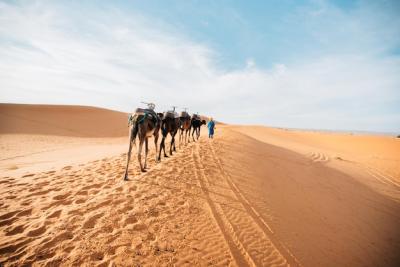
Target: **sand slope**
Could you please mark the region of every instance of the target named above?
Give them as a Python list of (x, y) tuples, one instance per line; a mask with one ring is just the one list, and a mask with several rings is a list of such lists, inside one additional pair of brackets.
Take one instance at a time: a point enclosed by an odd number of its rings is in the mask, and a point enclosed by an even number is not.
[(300, 153), (314, 162), (318, 162), (347, 173), (362, 183), (367, 185), (372, 189), (384, 194), (397, 201), (400, 201), (400, 196), (398, 191), (400, 188), (400, 139), (392, 136), (364, 135), (357, 135), (340, 133), (317, 132), (294, 130), (280, 129), (258, 126), (245, 127), (245, 126), (232, 127), (234, 130), (245, 134), (260, 141)]
[(126, 135), (127, 114), (120, 112), (100, 108), (81, 106), (44, 105), (10, 104), (0, 104), (0, 134), (37, 134), (85, 137), (117, 137)]
[[(231, 176), (233, 181), (256, 211), (261, 215), (270, 226), (279, 240), (284, 243), (304, 266), (395, 266), (400, 260), (398, 253), (400, 246), (400, 232), (398, 226), (400, 222), (400, 207), (399, 203), (380, 190), (372, 189), (366, 181), (359, 181), (364, 174), (359, 170), (350, 174), (332, 167), (325, 161), (316, 161), (312, 158), (269, 144), (261, 142), (251, 137), (238, 133), (233, 126), (219, 143), (221, 148), (218, 152), (222, 159), (223, 167)], [(379, 185), (391, 190), (399, 199), (400, 189), (393, 185), (388, 185), (376, 180)]]
[[(385, 183), (359, 168), (329, 156), (328, 160), (317, 160), (305, 151), (296, 150), (293, 144), (301, 145), (304, 140), (287, 137), (279, 146), (273, 145), (269, 133), (254, 127), (246, 129), (233, 126), (218, 126), (215, 140), (208, 140), (204, 132), (199, 142), (179, 146), (177, 153), (159, 163), (155, 162), (154, 147), (150, 151), (148, 173), (139, 173), (135, 154), (129, 168), (130, 181), (123, 182), (127, 143), (125, 138), (84, 138), (78, 137), (10, 134), (0, 135), (9, 156), (15, 153), (15, 161), (34, 159), (32, 164), (25, 165), (23, 173), (9, 171), (0, 177), (0, 263), (7, 266), (40, 265), (132, 266), (136, 265), (153, 266), (360, 266), (396, 266), (399, 261), (400, 239), (398, 227), (400, 220), (399, 189), (395, 184)], [(38, 159), (27, 153), (18, 158), (18, 144), (21, 136), (38, 146), (33, 149)], [(328, 154), (323, 146), (313, 144), (312, 149), (324, 155)], [(72, 162), (67, 160), (77, 152), (91, 156), (76, 159)], [(48, 160), (55, 166), (51, 171), (38, 160)], [(52, 151), (40, 151), (47, 142)], [(1, 169), (9, 159), (0, 161)]]

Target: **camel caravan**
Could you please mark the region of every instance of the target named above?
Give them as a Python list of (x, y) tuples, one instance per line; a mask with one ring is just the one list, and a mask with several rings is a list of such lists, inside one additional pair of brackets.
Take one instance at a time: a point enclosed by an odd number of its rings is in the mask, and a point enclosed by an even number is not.
[[(168, 157), (168, 156), (165, 150), (165, 140), (169, 133), (171, 137), (169, 152), (170, 157), (176, 150), (175, 138), (179, 130), (179, 143), (184, 142), (186, 145), (190, 140), (191, 135), (193, 142), (199, 139), (201, 126), (206, 124), (206, 121), (201, 119), (201, 117), (197, 114), (190, 115), (186, 110), (186, 109), (179, 114), (175, 111), (176, 107), (172, 107), (172, 110), (161, 113), (155, 113), (155, 104), (151, 103), (143, 103), (147, 105), (147, 108), (137, 108), (134, 113), (129, 115), (128, 123), (129, 127), (129, 147), (127, 155), (126, 172), (125, 170), (124, 180), (128, 180), (128, 171), (132, 148), (136, 143), (136, 137), (139, 137), (139, 145), (137, 151), (137, 155), (140, 169), (142, 172), (146, 172), (147, 165), (148, 145), (149, 138), (153, 136), (156, 150), (156, 161), (161, 161), (161, 153), (163, 152), (164, 157)], [(142, 152), (143, 144), (145, 148), (144, 164), (142, 164)], [(161, 133), (161, 140), (160, 145), (157, 144)]]

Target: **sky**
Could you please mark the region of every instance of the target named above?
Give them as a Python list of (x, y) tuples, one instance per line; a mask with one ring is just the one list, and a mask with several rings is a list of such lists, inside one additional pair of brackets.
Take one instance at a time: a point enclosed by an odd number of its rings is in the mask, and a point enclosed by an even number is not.
[(300, 0), (242, 1), (68, 1), (0, 1), (0, 102), (11, 103), (73, 104), (95, 106), (128, 112), (141, 105), (142, 101), (155, 103), (157, 110), (162, 111), (178, 105), (178, 111), (187, 107), (189, 112), (209, 115), (220, 121), (235, 124), (255, 124), (293, 128), (372, 131), (400, 133), (400, 1), (348, 1)]

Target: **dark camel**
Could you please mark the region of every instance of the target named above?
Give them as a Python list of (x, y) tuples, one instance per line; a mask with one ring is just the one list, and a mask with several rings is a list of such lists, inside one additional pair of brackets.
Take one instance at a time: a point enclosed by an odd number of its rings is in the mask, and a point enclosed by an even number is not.
[[(161, 125), (161, 121), (163, 114), (161, 113), (156, 114), (152, 109), (137, 109), (135, 114), (129, 118), (129, 128), (130, 126), (129, 135), (129, 147), (127, 155), (127, 160), (126, 169), (125, 173), (124, 180), (128, 180), (128, 168), (131, 155), (132, 146), (136, 144), (136, 137), (139, 136), (139, 147), (137, 152), (139, 165), (142, 172), (146, 172), (147, 165), (148, 145), (148, 138), (154, 135), (154, 139), (156, 150), (156, 158), (157, 156), (158, 144), (159, 132)], [(144, 164), (142, 166), (141, 155), (143, 144), (145, 144), (145, 157)]]
[(195, 137), (194, 135), (196, 132), (196, 140), (198, 140), (200, 136), (200, 132), (201, 126), (206, 124), (206, 121), (204, 120), (200, 120), (200, 118), (197, 114), (197, 116), (193, 116), (191, 120), (191, 128), (193, 128), (192, 135), (193, 141), (195, 141)]
[(170, 112), (166, 112), (162, 120), (161, 127), (162, 140), (161, 140), (159, 153), (158, 158), (158, 160), (161, 160), (161, 152), (163, 149), (164, 153), (164, 157), (168, 157), (165, 151), (165, 140), (168, 134), (171, 134), (170, 153), (168, 154), (172, 155), (172, 148), (174, 152), (175, 150), (176, 152), (175, 139), (176, 133), (178, 132), (180, 125), (180, 120), (179, 118), (174, 111)]
[[(185, 112), (182, 112), (180, 118), (180, 133), (179, 144), (181, 144), (182, 140), (183, 140), (186, 145), (187, 141), (190, 142), (190, 138), (188, 138), (188, 132), (190, 137), (191, 123), (191, 118), (189, 114)], [(185, 137), (184, 135), (185, 133)]]

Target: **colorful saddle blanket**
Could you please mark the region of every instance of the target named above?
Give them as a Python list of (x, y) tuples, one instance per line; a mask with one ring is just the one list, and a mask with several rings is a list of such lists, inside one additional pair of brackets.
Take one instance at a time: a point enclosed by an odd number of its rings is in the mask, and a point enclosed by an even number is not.
[(129, 122), (129, 124), (134, 122), (134, 121), (138, 123), (142, 123), (146, 118), (150, 118), (153, 122), (153, 123), (157, 123), (158, 120), (159, 122), (159, 118), (155, 111), (151, 109), (147, 109), (137, 108), (134, 113), (133, 115), (130, 115), (128, 120)]

